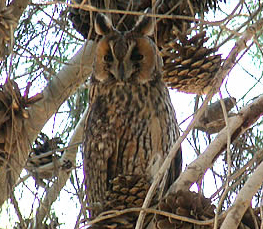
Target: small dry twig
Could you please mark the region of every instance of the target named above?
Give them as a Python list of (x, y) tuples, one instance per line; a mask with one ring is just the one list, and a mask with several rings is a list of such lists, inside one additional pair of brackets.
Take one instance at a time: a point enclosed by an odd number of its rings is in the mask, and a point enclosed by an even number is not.
[[(239, 53), (246, 48), (246, 43), (255, 35), (257, 31), (261, 30), (263, 23), (263, 19), (258, 21), (253, 25), (248, 27), (244, 32), (242, 37), (238, 40), (228, 56), (228, 57), (222, 67), (218, 72), (215, 77), (214, 86), (213, 84), (210, 91), (207, 95), (205, 100), (192, 121), (184, 132), (182, 136), (180, 136), (170, 151), (163, 164), (156, 175), (152, 184), (148, 192), (142, 207), (147, 208), (148, 207), (156, 189), (165, 172), (170, 165), (171, 161), (175, 156), (177, 151), (179, 148), (181, 143), (186, 137), (190, 131), (194, 126), (196, 122), (201, 116), (205, 110), (205, 108), (210, 100), (220, 87), (222, 82), (226, 76), (231, 70)], [(145, 212), (140, 212), (140, 214), (135, 229), (141, 229), (142, 227), (145, 216)], [(181, 186), (179, 185), (180, 189), (188, 188), (192, 183), (191, 181), (190, 183), (188, 177)], [(203, 175), (206, 170), (207, 169), (203, 170), (204, 168), (200, 171), (200, 166), (198, 169), (196, 165), (194, 168), (195, 173), (199, 175)], [(180, 176), (170, 189), (175, 191), (175, 184), (179, 183), (181, 176)], [(219, 153), (221, 148), (216, 147), (215, 149), (219, 149)], [(261, 113), (260, 113), (256, 115), (261, 115)], [(224, 136), (227, 136), (226, 132)], [(211, 163), (207, 164), (211, 166)], [(241, 121), (240, 125), (243, 123)], [(201, 158), (202, 154), (201, 156), (197, 159)]]

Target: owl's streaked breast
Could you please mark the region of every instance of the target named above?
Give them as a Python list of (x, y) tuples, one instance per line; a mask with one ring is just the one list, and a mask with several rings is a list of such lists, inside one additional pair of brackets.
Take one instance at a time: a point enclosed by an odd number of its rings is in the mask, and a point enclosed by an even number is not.
[[(148, 174), (150, 181), (154, 175), (160, 164), (164, 159), (172, 145), (178, 136), (174, 110), (171, 104), (168, 91), (161, 79), (157, 79), (144, 84), (134, 84), (128, 83), (120, 84), (116, 83), (108, 84), (94, 84), (91, 90), (91, 94), (96, 90), (95, 97), (91, 99), (93, 102), (90, 106), (90, 113), (87, 121), (86, 146), (87, 174), (91, 174), (88, 180), (93, 180), (100, 172), (102, 177), (88, 186), (95, 188), (97, 184), (105, 190), (107, 190), (108, 182), (119, 174)], [(102, 192), (98, 197), (97, 201), (104, 196)], [(154, 170), (155, 163), (159, 163), (158, 164)]]

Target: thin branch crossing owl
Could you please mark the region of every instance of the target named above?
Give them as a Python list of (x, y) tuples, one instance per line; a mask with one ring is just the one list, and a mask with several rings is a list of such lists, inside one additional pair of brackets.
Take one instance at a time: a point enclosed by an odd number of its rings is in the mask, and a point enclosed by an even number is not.
[[(85, 125), (84, 142), (84, 160), (85, 182), (88, 203), (91, 209), (99, 204), (103, 207), (107, 203), (109, 194), (115, 191), (112, 181), (118, 177), (126, 177), (122, 185), (135, 183), (143, 179), (146, 183), (150, 184), (172, 146), (178, 138), (179, 132), (174, 110), (170, 100), (169, 93), (162, 79), (161, 71), (162, 61), (155, 44), (149, 37), (154, 32), (154, 25), (152, 19), (147, 17), (141, 17), (131, 31), (121, 32), (115, 29), (109, 19), (102, 14), (98, 14), (95, 23), (95, 29), (98, 34), (103, 36), (97, 46), (93, 67), (93, 71), (90, 81), (90, 89), (89, 93), (90, 105)], [(181, 172), (181, 152), (178, 152), (159, 189), (165, 192)], [(131, 187), (122, 189), (128, 193), (124, 198), (129, 197)], [(96, 215), (94, 210), (92, 216)], [(132, 204), (129, 206), (137, 206)]]

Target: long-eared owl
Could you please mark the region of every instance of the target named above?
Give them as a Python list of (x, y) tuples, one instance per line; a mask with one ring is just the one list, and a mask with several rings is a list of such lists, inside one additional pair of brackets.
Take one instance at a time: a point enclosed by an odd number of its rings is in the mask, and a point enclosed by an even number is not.
[[(84, 163), (85, 183), (88, 203), (91, 207), (99, 203), (103, 204), (106, 194), (110, 190), (111, 180), (120, 175), (142, 176), (150, 183), (178, 137), (179, 132), (174, 110), (170, 99), (168, 90), (163, 82), (161, 73), (162, 61), (155, 44), (149, 37), (154, 31), (153, 19), (146, 17), (141, 17), (131, 31), (121, 32), (115, 29), (106, 15), (98, 14), (95, 23), (95, 29), (98, 34), (103, 36), (97, 45), (90, 84), (89, 98), (90, 102), (89, 110), (85, 125), (84, 138)], [(181, 152), (178, 152), (168, 171), (162, 184), (162, 192), (165, 192), (181, 172)]]

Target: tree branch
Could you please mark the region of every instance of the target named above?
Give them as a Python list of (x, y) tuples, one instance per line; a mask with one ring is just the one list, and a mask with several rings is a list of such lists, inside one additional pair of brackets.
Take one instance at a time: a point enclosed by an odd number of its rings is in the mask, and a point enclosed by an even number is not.
[[(65, 185), (70, 176), (70, 174), (71, 170), (66, 170), (60, 167), (57, 179), (51, 187), (47, 190), (46, 195), (44, 199), (40, 204), (39, 208), (37, 209), (37, 213), (35, 217), (33, 227), (31, 228), (37, 229), (41, 228), (41, 225), (44, 218), (48, 213), (50, 209), (52, 204), (57, 198), (61, 190)], [(88, 107), (87, 107), (82, 117), (79, 121), (77, 125), (69, 143), (69, 146), (74, 145), (76, 146), (72, 147), (69, 147), (64, 153), (62, 158), (62, 161), (66, 161), (70, 160), (74, 165), (75, 163), (76, 154), (78, 150), (78, 145), (75, 145), (75, 143), (82, 141), (84, 126), (85, 119), (87, 115)]]
[[(226, 127), (222, 130), (221, 130), (215, 139), (199, 157), (187, 166), (186, 170), (181, 174), (174, 184), (170, 188), (169, 192), (175, 193), (179, 190), (188, 190), (192, 184), (199, 180), (207, 170), (208, 168), (212, 167), (214, 162), (219, 155), (226, 149), (227, 143), (227, 137), (228, 131)], [(231, 136), (231, 142), (237, 137), (246, 131), (246, 129), (250, 127), (263, 113), (263, 95), (262, 95), (252, 103), (241, 109), (239, 113), (236, 116), (229, 118), (229, 132)]]
[(219, 228), (223, 229), (227, 229), (229, 228), (233, 229), (238, 228), (238, 227), (243, 216), (247, 209), (250, 205), (252, 198), (258, 190), (262, 184), (263, 182), (263, 162), (261, 162), (259, 166), (258, 166), (253, 174), (249, 178), (246, 182), (245, 184), (238, 194), (235, 201), (233, 205), (230, 209), (221, 227)]
[[(42, 93), (43, 95), (43, 99), (33, 105), (29, 109), (29, 119), (24, 120), (24, 139), (21, 139), (20, 144), (27, 143), (27, 145), (34, 141), (38, 134), (49, 119), (59, 108), (64, 101), (75, 92), (79, 85), (83, 83), (87, 76), (91, 72), (94, 53), (95, 45), (91, 40), (88, 43), (83, 45), (83, 46), (73, 57), (68, 64), (64, 66), (62, 70), (55, 76), (51, 80)], [(10, 155), (5, 166), (0, 167), (0, 207), (8, 197), (12, 188), (16, 182), (23, 168), (28, 157), (29, 149), (21, 149), (18, 145), (10, 150)]]
[[(246, 48), (246, 43), (255, 35), (257, 31), (261, 30), (263, 25), (263, 18), (262, 20), (257, 21), (254, 25), (250, 26), (243, 32), (243, 36), (237, 41), (235, 45), (230, 52), (227, 59), (217, 73), (213, 82), (211, 88), (199, 110), (197, 112), (194, 118), (184, 132), (182, 136), (180, 136), (172, 148), (169, 153), (155, 177), (153, 182), (148, 192), (144, 202), (142, 208), (147, 208), (150, 203), (155, 191), (165, 172), (170, 166), (172, 160), (175, 156), (183, 140), (187, 137), (188, 133), (192, 130), (196, 123), (203, 113), (208, 103), (216, 92), (217, 92), (225, 78), (235, 64), (237, 56), (240, 52)], [(194, 179), (185, 178), (185, 172), (181, 175), (169, 190), (173, 192), (180, 189), (184, 190), (189, 188), (192, 183), (196, 182), (201, 174), (203, 175), (206, 170), (203, 171), (201, 166), (196, 165), (196, 169), (200, 169), (202, 170), (191, 170), (196, 174), (192, 174), (194, 177)], [(141, 211), (135, 229), (141, 229), (145, 215), (145, 213)], [(225, 140), (224, 144), (226, 144), (226, 139), (227, 133), (225, 133)], [(188, 183), (180, 182), (183, 179), (180, 177), (184, 177), (183, 181)], [(231, 123), (229, 127), (231, 130)], [(177, 185), (179, 181), (180, 185)]]

